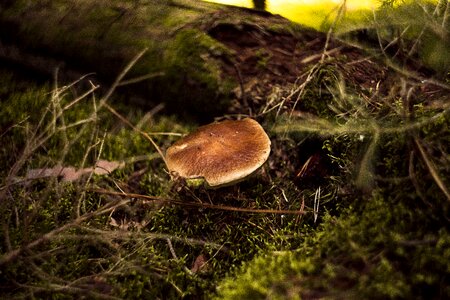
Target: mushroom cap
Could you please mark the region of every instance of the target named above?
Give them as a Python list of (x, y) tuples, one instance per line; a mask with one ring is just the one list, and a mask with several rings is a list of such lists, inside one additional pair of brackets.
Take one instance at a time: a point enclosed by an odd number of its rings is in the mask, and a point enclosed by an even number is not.
[(228, 120), (199, 127), (196, 131), (179, 140), (167, 149), (166, 154), (166, 160), (169, 171), (174, 173), (183, 178), (189, 179), (202, 177), (211, 187), (229, 184), (240, 180), (252, 173), (262, 166), (269, 156), (271, 143), (269, 138), (259, 123), (252, 119), (246, 117), (246, 119), (235, 121)]

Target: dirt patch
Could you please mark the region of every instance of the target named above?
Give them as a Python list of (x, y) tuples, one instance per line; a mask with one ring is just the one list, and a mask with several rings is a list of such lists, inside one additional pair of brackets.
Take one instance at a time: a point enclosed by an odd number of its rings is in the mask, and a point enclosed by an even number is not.
[[(241, 113), (248, 113), (254, 116), (266, 112), (270, 107), (271, 101), (274, 108), (277, 104), (279, 110), (293, 110), (301, 100), (295, 94), (296, 89), (308, 80), (308, 76), (313, 68), (325, 68), (338, 80), (345, 82), (346, 86), (357, 92), (368, 96), (375, 91), (382, 97), (392, 93), (394, 82), (393, 77), (399, 74), (390, 68), (377, 56), (333, 38), (328, 39), (326, 34), (305, 28), (289, 31), (288, 21), (278, 16), (264, 16), (271, 19), (271, 26), (264, 26), (264, 22), (253, 23), (249, 22), (222, 22), (228, 19), (222, 15), (227, 12), (217, 12), (215, 18), (221, 20), (221, 22), (212, 22), (204, 29), (212, 37), (227, 46), (233, 53), (232, 60), (224, 63), (224, 74), (233, 77), (241, 84), (234, 91), (234, 98), (233, 103), (228, 112), (232, 114)], [(432, 85), (425, 85), (419, 92), (430, 90), (435, 92), (439, 89)], [(278, 23), (284, 23), (284, 29), (273, 29), (273, 18)], [(317, 75), (318, 80), (327, 79)]]
[[(233, 64), (225, 68), (227, 75), (235, 77), (241, 84), (240, 88), (235, 91), (236, 101), (231, 109), (230, 113), (242, 112), (242, 105), (247, 106), (252, 112), (261, 112), (262, 108), (267, 102), (269, 96), (278, 87), (288, 87), (302, 84), (307, 78), (307, 74), (321, 59), (324, 52), (327, 37), (322, 33), (307, 29), (298, 34), (269, 30), (256, 25), (248, 24), (218, 24), (208, 30), (208, 34), (234, 51)], [(387, 68), (375, 63), (359, 50), (345, 45), (333, 39), (329, 41), (324, 61), (328, 64), (334, 63), (337, 71), (342, 73), (349, 81), (368, 89), (375, 87), (377, 81), (386, 79), (387, 73)], [(292, 107), (288, 102), (283, 104)]]

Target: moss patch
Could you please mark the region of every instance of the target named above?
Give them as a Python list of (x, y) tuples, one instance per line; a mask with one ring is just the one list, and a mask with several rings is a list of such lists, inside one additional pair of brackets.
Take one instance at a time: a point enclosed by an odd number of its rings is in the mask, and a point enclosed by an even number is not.
[(276, 299), (297, 299), (301, 296), (306, 298), (313, 297), (328, 297), (335, 298), (358, 297), (383, 299), (390, 298), (418, 298), (422, 299), (447, 297), (450, 293), (449, 286), (448, 267), (450, 235), (446, 227), (441, 227), (436, 220), (430, 220), (429, 211), (424, 207), (419, 205), (413, 212), (410, 208), (412, 200), (396, 195), (383, 195), (375, 191), (373, 196), (360, 201), (355, 207), (342, 211), (339, 218), (327, 216), (321, 226), (312, 234), (305, 239), (301, 247), (293, 252), (283, 252), (260, 257), (245, 265), (235, 278), (226, 279), (219, 288), (219, 299), (263, 299), (268, 297)]

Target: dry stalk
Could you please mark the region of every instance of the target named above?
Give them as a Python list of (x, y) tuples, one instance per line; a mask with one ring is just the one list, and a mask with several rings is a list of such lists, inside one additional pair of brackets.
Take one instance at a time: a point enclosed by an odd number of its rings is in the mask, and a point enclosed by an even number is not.
[(60, 233), (72, 227), (77, 226), (90, 219), (104, 214), (112, 211), (119, 207), (129, 203), (132, 200), (119, 200), (109, 203), (105, 204), (104, 206), (97, 210), (93, 212), (86, 213), (82, 215), (70, 222), (47, 233), (43, 235), (39, 238), (21, 247), (6, 253), (0, 258), (0, 266), (1, 266), (15, 260), (26, 250), (31, 249), (51, 240)]
[(129, 198), (134, 198), (148, 200), (154, 203), (165, 205), (178, 205), (188, 207), (195, 207), (207, 209), (212, 209), (228, 211), (247, 213), (277, 214), (285, 214), (302, 215), (307, 213), (303, 211), (285, 210), (259, 209), (241, 208), (221, 205), (217, 205), (206, 203), (188, 202), (165, 198), (160, 197), (137, 194), (131, 193), (124, 193), (99, 189), (93, 189), (90, 191), (102, 194), (111, 195)]
[(160, 148), (151, 136), (145, 132), (141, 130), (135, 126), (113, 108), (106, 103), (104, 103), (105, 108), (107, 109), (123, 122), (132, 128), (133, 130), (142, 135), (154, 146), (158, 153), (161, 157), (166, 165), (168, 165), (166, 161), (165, 156)]
[(433, 162), (429, 157), (429, 156), (426, 151), (423, 147), (420, 142), (417, 138), (414, 138), (414, 141), (419, 151), (421, 156), (425, 163), (431, 175), (438, 186), (443, 193), (446, 197), (449, 202), (450, 200), (450, 193), (445, 184), (442, 180), (437, 169), (437, 168)]

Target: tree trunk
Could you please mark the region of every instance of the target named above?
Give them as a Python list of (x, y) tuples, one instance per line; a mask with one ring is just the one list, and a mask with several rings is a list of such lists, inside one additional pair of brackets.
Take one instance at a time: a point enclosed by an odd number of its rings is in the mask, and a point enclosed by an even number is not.
[(232, 90), (239, 86), (239, 76), (234, 70), (228, 73), (234, 52), (210, 36), (208, 32), (220, 23), (229, 23), (237, 26), (242, 23), (290, 25), (288, 21), (264, 12), (254, 12), (250, 10), (234, 8), (192, 0), (115, 1), (105, 0), (94, 1), (86, 0), (31, 1), (21, 0), (14, 1), (2, 0), (0, 4), (0, 57), (9, 60), (51, 76), (58, 67), (62, 74), (76, 77), (86, 73), (94, 72), (100, 81), (110, 83), (133, 57), (144, 49), (148, 49), (145, 54), (128, 74), (127, 79), (154, 74), (163, 74), (124, 88), (139, 96), (141, 103), (152, 105), (163, 102), (169, 110), (179, 110), (199, 116), (221, 114), (229, 104), (230, 94)]

